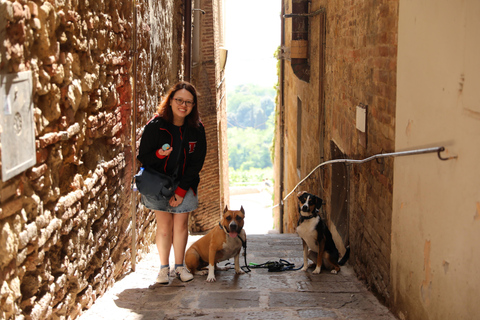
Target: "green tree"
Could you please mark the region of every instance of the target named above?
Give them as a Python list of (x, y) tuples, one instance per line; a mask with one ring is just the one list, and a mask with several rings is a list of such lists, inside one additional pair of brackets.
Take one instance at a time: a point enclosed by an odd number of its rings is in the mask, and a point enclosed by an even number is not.
[(251, 168), (267, 168), (272, 166), (272, 160), (270, 156), (270, 149), (272, 142), (273, 134), (273, 130), (263, 129), (257, 129), (229, 128), (227, 131), (229, 155), (229, 163), (231, 168), (238, 169), (247, 170)]
[(266, 117), (268, 117), (271, 115), (275, 108), (274, 100), (272, 98), (265, 96), (261, 99), (260, 106), (261, 104), (261, 109), (264, 110)]
[(227, 100), (227, 111), (228, 127), (232, 127), (236, 126), (240, 127), (265, 128), (265, 124), (268, 118), (274, 109), (274, 99), (275, 91), (274, 89), (251, 85), (241, 85), (243, 86), (238, 86), (232, 91), (228, 93)]
[(252, 85), (243, 85), (237, 87), (232, 91), (228, 93), (227, 104), (227, 116), (228, 126), (227, 130), (229, 157), (229, 165), (233, 170), (248, 171), (258, 168), (272, 168), (271, 150), (273, 141), (274, 123), (274, 112), (275, 105), (274, 101), (276, 92), (273, 88), (268, 88)]

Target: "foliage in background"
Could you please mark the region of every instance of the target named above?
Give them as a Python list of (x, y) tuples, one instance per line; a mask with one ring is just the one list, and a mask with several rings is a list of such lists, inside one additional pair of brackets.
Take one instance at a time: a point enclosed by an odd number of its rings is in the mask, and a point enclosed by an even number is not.
[(233, 91), (228, 91), (227, 108), (227, 116), (228, 128), (236, 127), (243, 128), (267, 129), (267, 123), (275, 108), (275, 100), (276, 93), (275, 89), (248, 84), (235, 87)]
[(270, 150), (273, 138), (273, 122), (274, 114), (272, 114), (269, 120), (266, 124), (267, 129), (245, 129), (236, 127), (228, 128), (227, 130), (228, 142), (229, 164), (230, 167), (237, 170), (248, 170), (251, 168), (272, 168), (272, 162)]
[(280, 94), (281, 94), (280, 90), (281, 66), (281, 56), (280, 56), (282, 52), (280, 47), (279, 45), (276, 51), (275, 50), (274, 56), (277, 60), (276, 69), (277, 67), (277, 83), (275, 87), (276, 94), (275, 97), (275, 110), (274, 123), (273, 136), (272, 145), (271, 148), (270, 147), (272, 162), (275, 157), (275, 151), (277, 131), (278, 125), (277, 121), (279, 120), (279, 113), (281, 108), (279, 98), (280, 100)]
[(231, 92), (229, 92), (227, 102), (227, 113), (228, 125), (227, 129), (229, 158), (229, 166), (236, 170), (249, 170), (252, 168), (272, 168), (271, 150), (273, 138), (275, 113), (274, 111), (275, 107), (274, 101), (276, 93), (276, 89), (258, 86), (249, 84), (238, 86)]
[[(267, 180), (273, 186), (273, 159), (274, 137), (276, 116), (275, 107), (277, 103), (278, 83), (274, 87), (270, 88), (251, 84), (241, 85), (228, 92), (227, 99), (227, 128), (229, 163), (229, 174), (231, 186), (252, 183), (259, 183)], [(276, 57), (279, 52), (275, 52)]]
[(257, 169), (259, 168), (252, 168), (248, 170), (236, 170), (230, 167), (229, 172), (230, 187), (231, 186), (245, 185), (252, 184), (257, 184), (262, 182), (269, 183), (271, 187), (273, 183), (272, 176), (273, 178), (273, 168)]

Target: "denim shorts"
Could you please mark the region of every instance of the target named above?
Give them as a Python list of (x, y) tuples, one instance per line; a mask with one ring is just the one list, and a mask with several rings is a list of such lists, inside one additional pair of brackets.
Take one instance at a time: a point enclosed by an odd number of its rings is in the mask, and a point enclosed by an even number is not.
[(169, 202), (170, 197), (166, 198), (160, 195), (158, 196), (151, 196), (141, 195), (141, 203), (149, 209), (156, 210), (173, 213), (182, 213), (191, 212), (198, 207), (198, 196), (194, 193), (192, 189), (189, 189), (186, 194), (181, 204), (176, 207), (170, 207)]

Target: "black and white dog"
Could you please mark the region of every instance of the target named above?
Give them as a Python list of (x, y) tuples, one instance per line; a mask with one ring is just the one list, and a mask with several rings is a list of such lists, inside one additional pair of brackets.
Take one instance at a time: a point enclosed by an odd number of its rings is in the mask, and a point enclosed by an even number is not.
[(297, 195), (299, 203), (298, 209), (300, 215), (297, 227), (297, 233), (302, 238), (303, 246), (303, 254), (304, 264), (302, 271), (308, 270), (308, 258), (317, 263), (313, 274), (319, 274), (323, 263), (325, 268), (336, 274), (340, 271), (340, 267), (349, 259), (350, 249), (347, 245), (345, 254), (339, 262), (339, 252), (333, 240), (332, 235), (327, 226), (320, 216), (319, 211), (322, 205), (323, 200), (317, 196), (301, 190)]

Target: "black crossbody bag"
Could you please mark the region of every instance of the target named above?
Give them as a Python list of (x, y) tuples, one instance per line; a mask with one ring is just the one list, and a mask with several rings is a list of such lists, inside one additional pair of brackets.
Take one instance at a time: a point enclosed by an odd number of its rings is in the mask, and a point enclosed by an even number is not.
[(176, 180), (178, 171), (178, 163), (182, 153), (185, 148), (185, 141), (188, 141), (187, 136), (187, 124), (182, 138), (181, 149), (176, 160), (177, 166), (174, 175), (172, 176), (159, 172), (147, 166), (141, 167), (139, 171), (135, 176), (135, 183), (138, 190), (141, 194), (148, 196), (156, 196), (160, 195), (166, 198), (170, 197), (174, 194), (175, 190), (178, 185), (179, 181)]

